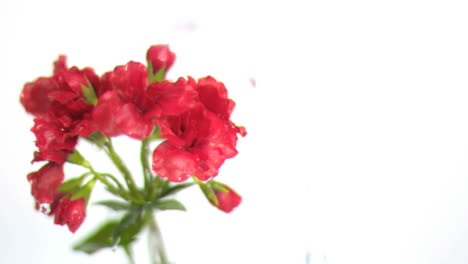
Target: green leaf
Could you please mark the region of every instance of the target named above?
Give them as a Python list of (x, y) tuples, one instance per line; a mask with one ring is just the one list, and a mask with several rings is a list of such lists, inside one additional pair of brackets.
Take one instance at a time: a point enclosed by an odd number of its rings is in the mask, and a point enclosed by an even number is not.
[(145, 216), (141, 216), (135, 223), (128, 225), (128, 226), (121, 234), (119, 245), (124, 247), (129, 245), (134, 241), (136, 240), (138, 233), (142, 230), (145, 225), (147, 221), (147, 217)]
[(96, 204), (105, 206), (115, 211), (119, 211), (128, 210), (130, 207), (131, 206), (127, 203), (119, 201), (113, 200), (103, 200), (105, 201), (101, 201), (94, 203)]
[(153, 209), (164, 210), (177, 210), (186, 211), (186, 209), (184, 205), (180, 202), (174, 199), (167, 199), (165, 200), (159, 200), (152, 203), (151, 202), (151, 206)]
[(123, 216), (121, 220), (110, 220), (102, 225), (80, 242), (74, 245), (73, 249), (75, 250), (84, 252), (88, 254), (92, 254), (104, 248), (111, 248), (117, 245), (124, 247), (126, 247), (136, 240), (137, 235), (143, 228), (147, 220), (147, 216), (142, 217), (142, 207), (134, 207), (130, 209), (128, 213)]
[(84, 177), (80, 177), (76, 178), (73, 178), (64, 182), (59, 186), (57, 190), (58, 192), (67, 193), (73, 193), (79, 190), (82, 183), (84, 179)]
[(81, 154), (78, 150), (74, 149), (72, 153), (68, 156), (67, 160), (68, 162), (82, 166), (86, 168), (90, 168), (90, 164), (89, 163)]
[(195, 184), (192, 182), (190, 183), (184, 183), (178, 184), (171, 186), (170, 186), (163, 191), (160, 196), (161, 198), (164, 197), (175, 194), (178, 192), (191, 186)]
[(144, 224), (142, 216), (143, 208), (142, 206), (131, 206), (127, 214), (124, 215), (114, 230), (112, 236), (112, 245), (125, 245), (132, 242), (134, 239), (134, 237), (139, 231)]
[(104, 248), (112, 247), (112, 235), (114, 230), (118, 223), (116, 220), (112, 220), (105, 223), (99, 227), (93, 232), (81, 241), (74, 245), (73, 249), (77, 251), (81, 251), (88, 254), (92, 254)]
[(83, 198), (87, 201), (89, 201), (90, 196), (96, 182), (96, 178), (94, 178), (89, 181), (82, 187), (76, 192), (73, 195), (71, 199), (72, 200), (77, 200)]

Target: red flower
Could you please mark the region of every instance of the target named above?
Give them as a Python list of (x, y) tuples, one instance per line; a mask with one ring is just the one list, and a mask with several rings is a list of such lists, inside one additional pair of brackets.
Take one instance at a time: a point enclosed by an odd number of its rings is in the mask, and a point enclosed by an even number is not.
[(240, 195), (235, 192), (234, 190), (227, 186), (223, 184), (222, 185), (222, 186), (224, 190), (219, 190), (215, 189), (214, 192), (215, 195), (218, 203), (216, 204), (211, 201), (210, 202), (219, 209), (224, 212), (229, 213), (240, 204), (242, 199)]
[(67, 225), (69, 229), (74, 234), (81, 225), (84, 221), (86, 217), (86, 204), (85, 199), (81, 198), (82, 199), (74, 200), (70, 201), (71, 196), (67, 196), (60, 201), (55, 211), (55, 219), (54, 223), (60, 225)]
[(189, 176), (194, 176), (203, 181), (207, 180), (216, 176), (220, 167), (226, 159), (234, 157), (237, 153), (236, 147), (237, 141), (237, 133), (245, 136), (245, 130), (240, 127), (236, 127), (229, 119), (235, 103), (227, 97), (227, 92), (223, 84), (211, 77), (207, 77), (199, 80), (197, 87), (199, 102), (197, 106), (178, 115), (162, 116), (155, 121), (161, 129), (161, 137), (168, 138), (153, 151), (153, 169), (159, 176), (168, 178), (170, 181), (177, 182), (185, 181)]
[(181, 78), (175, 83), (170, 81), (156, 82), (148, 86), (148, 79), (145, 65), (135, 62), (130, 62), (126, 65), (116, 67), (114, 71), (106, 73), (102, 78), (102, 87), (108, 91), (99, 97), (99, 100), (93, 112), (93, 118), (100, 130), (107, 136), (116, 136), (121, 134), (125, 134), (136, 139), (144, 139), (150, 135), (154, 126), (154, 119), (162, 115), (168, 115), (179, 114), (193, 107), (196, 103), (197, 94), (195, 90), (195, 84), (193, 80)]
[(68, 69), (66, 65), (66, 56), (60, 56), (58, 60), (54, 63), (54, 75), (48, 78), (42, 77), (31, 83), (27, 83), (24, 87), (20, 97), (20, 100), (27, 112), (37, 116), (47, 113), (53, 102), (55, 101), (64, 106), (71, 111), (77, 112), (88, 111), (91, 107), (84, 101), (82, 90), (83, 86), (88, 87), (90, 83), (96, 91), (103, 93), (100, 90), (99, 78), (91, 68), (85, 68), (81, 70), (75, 67)]
[(168, 45), (154, 45), (149, 48), (146, 56), (148, 63), (152, 65), (153, 73), (154, 74), (155, 74), (164, 67), (165, 71), (167, 73), (172, 66), (174, 62), (176, 57), (175, 53), (171, 52)]
[(221, 166), (225, 159), (234, 157), (237, 153), (235, 148), (237, 140), (236, 132), (229, 124), (213, 113), (207, 110), (202, 106), (177, 116), (164, 117), (159, 120), (159, 125), (161, 129), (161, 136), (168, 139), (156, 148), (153, 153), (153, 169), (160, 177), (167, 177), (170, 181), (177, 182), (184, 181), (192, 175), (203, 181), (207, 180), (217, 175), (219, 167)]
[(234, 127), (240, 135), (244, 137), (247, 133), (245, 128), (240, 126), (236, 126), (232, 121), (228, 121), (235, 106), (235, 102), (228, 98), (227, 90), (222, 82), (219, 82), (211, 76), (206, 76), (208, 77), (198, 79), (198, 91), (200, 100), (206, 108), (220, 116)]
[(28, 112), (36, 116), (35, 124), (32, 130), (36, 137), (36, 145), (39, 149), (39, 152), (35, 153), (34, 161), (46, 160), (61, 163), (65, 161), (68, 155), (74, 148), (77, 142), (79, 136), (87, 137), (97, 129), (91, 121), (91, 112), (94, 106), (86, 102), (83, 93), (83, 87), (87, 87), (92, 86), (96, 92), (101, 93), (99, 78), (91, 68), (85, 68), (81, 70), (75, 67), (69, 68), (66, 65), (66, 56), (60, 56), (58, 60), (54, 63), (54, 76), (47, 78), (39, 78), (35, 82), (26, 84), (22, 92), (20, 99), (23, 105)]
[(153, 128), (150, 120), (146, 120), (143, 112), (152, 106), (151, 102), (146, 93), (148, 79), (145, 65), (140, 63), (131, 61), (126, 65), (118, 66), (111, 72), (105, 73), (101, 79), (103, 88), (106, 92), (101, 95), (97, 104), (93, 112), (93, 119), (101, 131), (107, 136), (116, 136), (122, 133), (136, 139), (142, 139), (149, 136)]
[(38, 204), (52, 204), (56, 197), (56, 191), (58, 187), (62, 182), (64, 178), (63, 164), (58, 164), (53, 162), (49, 162), (40, 169), (39, 171), (31, 173), (27, 176), (28, 179), (31, 184), (31, 192), (33, 196)]

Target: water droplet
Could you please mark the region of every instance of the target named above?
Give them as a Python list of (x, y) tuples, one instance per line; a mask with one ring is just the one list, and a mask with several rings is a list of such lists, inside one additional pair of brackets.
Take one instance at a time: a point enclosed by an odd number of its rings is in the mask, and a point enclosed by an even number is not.
[(43, 203), (39, 205), (39, 209), (42, 213), (47, 214), (49, 214), (51, 210), (50, 204), (44, 203)]

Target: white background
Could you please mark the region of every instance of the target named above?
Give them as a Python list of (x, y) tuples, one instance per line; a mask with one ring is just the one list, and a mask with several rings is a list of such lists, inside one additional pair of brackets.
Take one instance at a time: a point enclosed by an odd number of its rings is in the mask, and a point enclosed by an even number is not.
[[(61, 1), (3, 0), (0, 4), (1, 141), (0, 146), (1, 208), (0, 263), (128, 263), (122, 252), (108, 250), (91, 257), (71, 251), (70, 246), (110, 214), (103, 208), (91, 205), (86, 221), (74, 236), (66, 228), (53, 225), (51, 219), (35, 211), (26, 174), (41, 166), (29, 164), (35, 147), (33, 134), (29, 130), (33, 123), (18, 102), (23, 83), (51, 74), (53, 62), (59, 54), (67, 54), (70, 65), (92, 66), (101, 74), (131, 60), (144, 62), (145, 50), (152, 44), (169, 43), (178, 56), (169, 77), (212, 75), (225, 83), (237, 105), (233, 118), (237, 124), (247, 126), (249, 135), (238, 143), (239, 155), (225, 163), (217, 179), (229, 184), (243, 195), (243, 204), (228, 216), (211, 207), (196, 188), (178, 197), (188, 206), (188, 213), (168, 212), (158, 215), (171, 260), (179, 264), (217, 264), (252, 263), (403, 264), (468, 263), (468, 4), (464, 1), (398, 1), (220, 1)], [(136, 141), (118, 139), (118, 143), (130, 166), (139, 172)], [(79, 148), (103, 171), (111, 166), (96, 150), (83, 143)], [(147, 263), (146, 237), (136, 248), (137, 263)], [(75, 176), (80, 169), (67, 167), (68, 176)], [(98, 190), (93, 197), (96, 201), (105, 194)]]

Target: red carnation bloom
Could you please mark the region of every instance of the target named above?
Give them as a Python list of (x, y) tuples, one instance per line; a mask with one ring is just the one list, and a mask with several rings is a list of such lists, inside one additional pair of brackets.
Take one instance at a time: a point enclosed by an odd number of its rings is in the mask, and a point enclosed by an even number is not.
[(223, 188), (226, 190), (214, 190), (215, 195), (217, 199), (218, 204), (216, 204), (211, 201), (210, 202), (219, 209), (224, 212), (229, 213), (240, 204), (242, 199), (240, 195), (235, 192), (234, 190), (227, 186), (223, 184)]
[(146, 94), (147, 84), (147, 76), (146, 67), (140, 63), (131, 61), (126, 65), (118, 66), (111, 72), (105, 73), (101, 79), (104, 89), (107, 91), (99, 97), (99, 100), (93, 112), (93, 118), (96, 124), (103, 133), (107, 136), (116, 136), (122, 133), (136, 139), (142, 139), (149, 136), (153, 128), (150, 120), (146, 120), (143, 111), (147, 110), (152, 105), (150, 100)]
[(49, 162), (40, 169), (39, 171), (31, 173), (27, 176), (28, 179), (31, 184), (31, 192), (33, 196), (38, 204), (52, 204), (56, 197), (56, 191), (58, 187), (62, 182), (64, 178), (63, 164), (58, 164), (53, 162)]
[(155, 74), (163, 68), (165, 69), (165, 73), (166, 71), (167, 73), (172, 66), (175, 60), (176, 54), (171, 51), (170, 50), (168, 45), (154, 45), (149, 48), (146, 56), (148, 63), (152, 65), (153, 73), (154, 74)]
[(39, 152), (35, 153), (34, 161), (46, 160), (61, 163), (65, 161), (68, 155), (75, 147), (79, 136), (87, 137), (97, 129), (91, 121), (91, 111), (94, 106), (86, 102), (83, 93), (83, 87), (90, 87), (90, 83), (97, 93), (101, 93), (99, 78), (91, 68), (85, 68), (81, 70), (75, 67), (69, 68), (66, 65), (66, 56), (60, 56), (58, 60), (54, 63), (54, 76), (47, 78), (39, 78), (35, 82), (26, 84), (20, 98), (23, 105), (28, 112), (36, 116), (35, 124), (32, 130), (36, 137), (36, 145), (39, 149)]
[(179, 114), (193, 107), (196, 103), (196, 96), (195, 85), (193, 80), (181, 78), (175, 83), (170, 81), (156, 82), (148, 85), (148, 80), (146, 68), (143, 64), (135, 62), (130, 62), (126, 65), (116, 67), (114, 71), (106, 73), (102, 78), (102, 87), (107, 90), (100, 98), (93, 112), (93, 119), (101, 131), (107, 136), (116, 136), (121, 134), (125, 134), (136, 139), (143, 139), (149, 136), (153, 130), (155, 118), (162, 115), (166, 115)]
[(97, 92), (101, 92), (100, 89), (99, 78), (91, 68), (85, 68), (81, 70), (75, 67), (68, 69), (66, 65), (66, 56), (60, 56), (58, 60), (54, 64), (54, 75), (48, 78), (42, 77), (32, 82), (25, 85), (21, 94), (20, 100), (26, 111), (36, 116), (42, 115), (48, 112), (52, 102), (55, 101), (67, 107), (71, 111), (79, 111), (88, 110), (92, 106), (85, 107), (86, 104), (83, 97), (82, 86), (88, 87), (90, 83)]
[(198, 106), (179, 115), (162, 116), (156, 120), (161, 130), (161, 137), (168, 138), (153, 151), (153, 169), (160, 177), (166, 177), (171, 181), (177, 182), (184, 181), (190, 176), (194, 176), (203, 181), (216, 176), (220, 167), (227, 158), (231, 158), (236, 155), (237, 133), (245, 136), (245, 130), (240, 127), (236, 127), (229, 119), (235, 103), (227, 97), (227, 92), (223, 84), (210, 77), (199, 79), (197, 87), (199, 102)]
[(168, 139), (156, 148), (153, 153), (153, 169), (160, 177), (167, 177), (170, 181), (177, 182), (185, 181), (189, 176), (194, 176), (203, 181), (211, 178), (217, 175), (219, 167), (222, 165), (225, 159), (234, 157), (237, 153), (235, 148), (237, 141), (236, 130), (221, 118), (213, 113), (201, 106), (178, 116), (170, 116), (159, 119), (159, 125), (161, 129), (161, 136)]
[(82, 199), (74, 200), (70, 201), (71, 196), (67, 196), (61, 200), (55, 210), (55, 219), (54, 223), (60, 225), (67, 225), (69, 229), (74, 234), (81, 225), (84, 221), (86, 217), (86, 204), (85, 199), (81, 198)]

